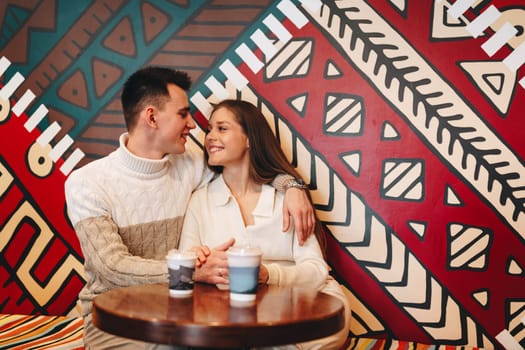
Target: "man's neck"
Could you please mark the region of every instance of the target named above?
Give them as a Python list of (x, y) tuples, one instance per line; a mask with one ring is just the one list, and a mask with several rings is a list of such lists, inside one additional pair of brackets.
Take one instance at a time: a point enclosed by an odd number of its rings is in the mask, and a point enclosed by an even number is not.
[(134, 134), (128, 134), (128, 138), (125, 146), (129, 152), (138, 157), (142, 158), (156, 160), (161, 159), (165, 156), (159, 152), (155, 151), (154, 144), (151, 140), (149, 141)]

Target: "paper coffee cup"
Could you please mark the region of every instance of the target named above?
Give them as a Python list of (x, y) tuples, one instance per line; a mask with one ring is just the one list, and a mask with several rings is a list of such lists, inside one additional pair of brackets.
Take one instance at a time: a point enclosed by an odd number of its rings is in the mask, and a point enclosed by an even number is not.
[(243, 245), (245, 246), (236, 246), (232, 247), (226, 252), (228, 260), (230, 299), (231, 301), (248, 302), (253, 302), (256, 297), (257, 287), (258, 283), (259, 269), (261, 261), (262, 253), (261, 249), (257, 246)]
[(193, 274), (195, 270), (196, 254), (192, 252), (180, 252), (176, 250), (170, 250), (166, 258), (168, 267), (169, 279), (169, 292), (170, 296), (179, 297), (187, 297), (192, 295), (194, 285)]

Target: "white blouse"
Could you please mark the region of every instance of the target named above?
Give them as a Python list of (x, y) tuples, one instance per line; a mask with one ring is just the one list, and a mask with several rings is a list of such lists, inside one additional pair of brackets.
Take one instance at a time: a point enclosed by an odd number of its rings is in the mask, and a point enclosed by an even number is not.
[(232, 237), (236, 239), (236, 244), (254, 244), (260, 246), (263, 252), (263, 263), (268, 270), (269, 276), (268, 284), (284, 285), (314, 288), (319, 290), (323, 287), (328, 276), (328, 267), (323, 258), (320, 246), (314, 234), (300, 247), (293, 225), (286, 233), (282, 231), (283, 216), (282, 211), (284, 195), (269, 185), (263, 185), (259, 199), (253, 212), (254, 224), (245, 228), (239, 206), (224, 181), (221, 175), (205, 187), (198, 190), (192, 195), (186, 215), (181, 235), (179, 249), (184, 250), (197, 246), (205, 245), (211, 248), (218, 246)]

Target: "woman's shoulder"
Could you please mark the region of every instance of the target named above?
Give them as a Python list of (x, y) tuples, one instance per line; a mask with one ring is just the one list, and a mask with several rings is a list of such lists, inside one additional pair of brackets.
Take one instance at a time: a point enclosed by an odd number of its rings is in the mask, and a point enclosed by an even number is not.
[(192, 193), (192, 198), (205, 199), (207, 199), (208, 196), (219, 188), (220, 188), (220, 181), (219, 181), (217, 176), (216, 176), (207, 183), (206, 183)]
[(263, 184), (261, 188), (262, 190), (263, 198), (274, 198), (275, 202), (275, 205), (282, 205), (282, 204), (284, 200), (284, 192), (279, 191), (270, 183), (266, 183), (268, 184)]

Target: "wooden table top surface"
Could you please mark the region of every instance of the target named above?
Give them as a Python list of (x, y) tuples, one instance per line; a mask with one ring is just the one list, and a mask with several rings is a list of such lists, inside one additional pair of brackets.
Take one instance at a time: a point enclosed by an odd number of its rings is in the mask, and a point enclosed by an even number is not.
[(197, 347), (236, 348), (255, 346), (267, 346), (298, 343), (327, 336), (339, 331), (344, 325), (344, 307), (341, 301), (332, 296), (307, 289), (260, 285), (257, 294), (256, 304), (252, 306), (238, 307), (230, 305), (229, 291), (220, 289), (213, 285), (196, 283), (193, 296), (185, 298), (169, 297), (167, 284), (140, 285), (114, 289), (95, 297), (93, 304), (93, 322), (95, 326), (109, 333), (125, 337), (156, 343), (180, 345)]

